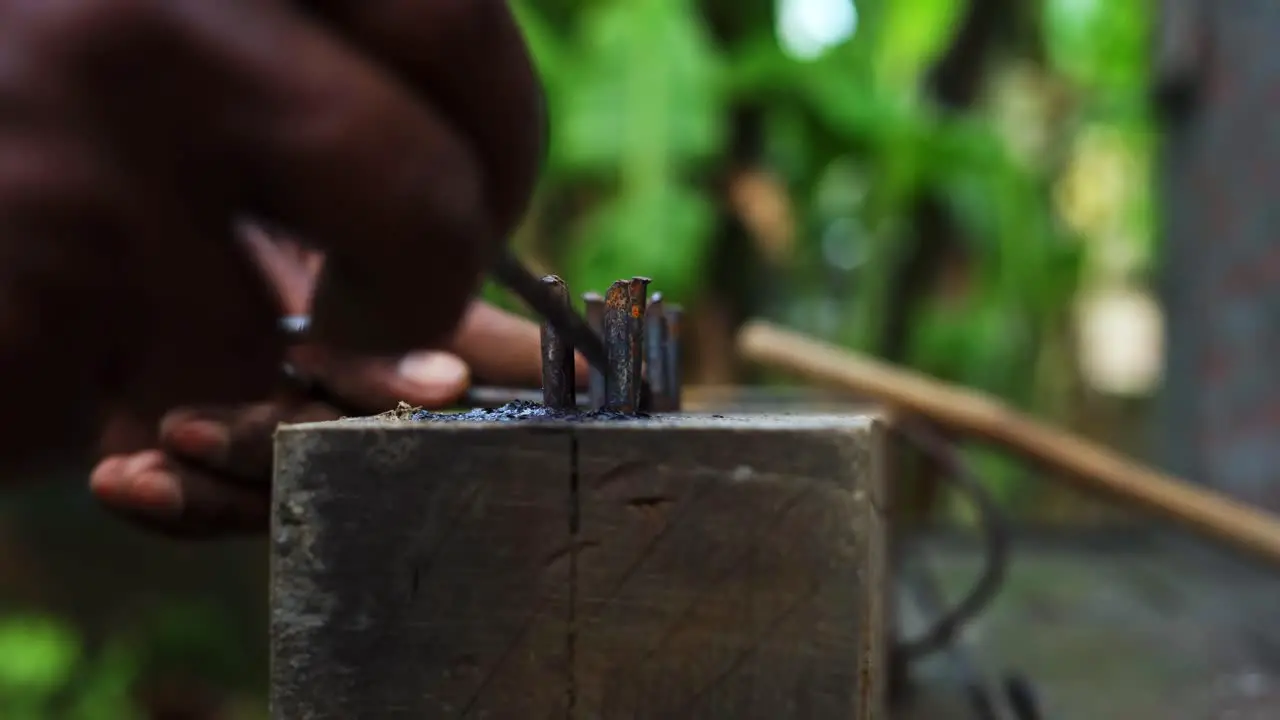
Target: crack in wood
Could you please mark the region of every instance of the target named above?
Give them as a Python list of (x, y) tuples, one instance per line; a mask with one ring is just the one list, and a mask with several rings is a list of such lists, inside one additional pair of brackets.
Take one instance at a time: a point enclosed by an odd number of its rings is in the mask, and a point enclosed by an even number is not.
[(614, 603), (627, 584), (644, 564), (652, 553), (669, 533), (679, 526), (681, 519), (689, 513), (699, 499), (705, 495), (714, 493), (718, 488), (711, 485), (705, 485), (694, 493), (689, 500), (681, 504), (674, 515), (668, 519), (660, 531), (647, 541), (645, 545), (632, 561), (606, 597), (602, 601), (592, 615), (593, 619), (598, 617)]
[(569, 522), (570, 544), (570, 555), (566, 644), (567, 685), (566, 690), (566, 720), (572, 720), (575, 714), (577, 703), (577, 679), (576, 654), (577, 632), (576, 620), (578, 565), (579, 553), (588, 546), (579, 538), (581, 509), (580, 504), (580, 474), (579, 441), (577, 433), (570, 430)]
[[(641, 427), (579, 425), (530, 429), (514, 424), (452, 432), (438, 427), (405, 430), (404, 449), (389, 465), (366, 458), (367, 429), (325, 424), (281, 431), (301, 434), (308, 451), (277, 477), (278, 504), (314, 492), (318, 516), (308, 527), (317, 541), (283, 531), (273, 547), (272, 710), (274, 718), (420, 717), (660, 718), (681, 716), (766, 720), (796, 713), (815, 718), (881, 718), (879, 688), (881, 633), (881, 581), (866, 572), (880, 563), (879, 464), (865, 462), (877, 451), (865, 419), (748, 418), (718, 426), (698, 418), (673, 418)], [(342, 611), (317, 620), (292, 608), (320, 596)], [(278, 513), (276, 532), (292, 520), (288, 513)], [(371, 638), (386, 643), (362, 654)]]

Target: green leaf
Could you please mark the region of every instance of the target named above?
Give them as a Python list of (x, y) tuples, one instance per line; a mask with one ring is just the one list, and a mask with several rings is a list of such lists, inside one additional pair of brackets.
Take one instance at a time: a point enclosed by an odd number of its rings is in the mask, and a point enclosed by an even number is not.
[(503, 287), (492, 280), (487, 280), (483, 286), (479, 295), (480, 299), (499, 308), (507, 310), (517, 314), (528, 315), (529, 311), (520, 300)]
[(1152, 13), (1150, 3), (1145, 2), (1105, 0), (1045, 0), (1043, 16), (1045, 43), (1053, 65), (1078, 82), (1086, 85), (1140, 92), (1145, 81), (1148, 58), (1148, 35)]
[(140, 675), (141, 669), (139, 654), (133, 643), (116, 637), (108, 642), (94, 660), (92, 669), (76, 689), (76, 694), (63, 720), (141, 720), (145, 715), (133, 703), (131, 691)]
[(234, 626), (234, 618), (227, 613), (225, 608), (213, 602), (170, 602), (152, 613), (147, 631), (147, 644), (150, 664), (166, 667), (189, 667), (198, 670), (201, 676), (213, 680), (228, 682), (237, 680), (243, 664), (239, 658), (243, 648), (239, 647), (228, 630)]
[(715, 218), (714, 206), (703, 194), (676, 185), (666, 185), (649, 192), (626, 194), (597, 208), (582, 226), (576, 251), (572, 255), (567, 281), (573, 287), (602, 293), (613, 281), (638, 274), (654, 279), (653, 289), (676, 301), (691, 298), (705, 270), (704, 262), (714, 228)]
[(49, 618), (24, 616), (4, 621), (0, 626), (0, 695), (24, 695), (42, 697), (50, 695), (58, 689), (69, 679), (81, 657), (81, 648), (77, 636), (65, 625)]
[(561, 76), (564, 63), (563, 41), (529, 0), (511, 0), (511, 8), (523, 35), (537, 70), (544, 83), (553, 82)]
[(555, 111), (552, 148), (557, 164), (567, 170), (612, 175), (621, 170), (626, 182), (654, 185), (666, 182), (669, 172), (677, 163), (704, 160), (718, 153), (723, 142), (721, 66), (693, 4), (687, 0), (614, 0), (585, 10), (581, 28), (582, 45), (571, 70), (565, 69), (564, 92)]
[(967, 3), (963, 0), (897, 0), (884, 4), (877, 34), (875, 61), (877, 82), (885, 86), (909, 89), (915, 88), (920, 75), (946, 47), (954, 33), (963, 10)]

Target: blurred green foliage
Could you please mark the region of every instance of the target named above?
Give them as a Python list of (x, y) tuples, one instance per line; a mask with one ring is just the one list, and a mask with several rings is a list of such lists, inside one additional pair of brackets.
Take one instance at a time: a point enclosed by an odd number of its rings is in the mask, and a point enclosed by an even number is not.
[(265, 715), (261, 706), (242, 707), (236, 703), (246, 690), (242, 671), (247, 653), (263, 653), (262, 647), (244, 647), (228, 629), (231, 619), (222, 610), (219, 598), (202, 601), (172, 601), (147, 615), (117, 627), (107, 636), (90, 643), (71, 620), (32, 612), (11, 612), (0, 616), (0, 719), (17, 720), (138, 720), (148, 716), (139, 704), (140, 692), (153, 684), (196, 679), (195, 687), (221, 689), (233, 720), (257, 720)]
[[(958, 0), (856, 0), (856, 32), (812, 58), (780, 43), (776, 8), (791, 2), (829, 8), (851, 0), (744, 0), (733, 11), (758, 22), (739, 22), (732, 38), (714, 38), (704, 15), (718, 3), (689, 0), (516, 0), (548, 92), (553, 143), (538, 207), (569, 205), (574, 211), (548, 219), (536, 213), (525, 240), (576, 287), (601, 289), (614, 279), (639, 273), (651, 276), (670, 298), (695, 302), (709, 270), (706, 264), (718, 214), (727, 210), (712, 178), (724, 169), (731, 113), (746, 104), (765, 116), (768, 170), (780, 176), (798, 222), (790, 291), (778, 314), (855, 346), (870, 347), (884, 313), (882, 279), (891, 261), (910, 240), (912, 201), (923, 191), (936, 189), (959, 220), (976, 263), (973, 292), (962, 301), (917, 317), (911, 362), (938, 374), (1026, 400), (1038, 330), (1067, 309), (1085, 266), (1089, 246), (1055, 204), (1054, 186), (1069, 169), (1077, 134), (1102, 126), (1121, 134), (1120, 148), (1143, 166), (1150, 160), (1145, 112), (1146, 34), (1153, 13), (1147, 3), (1110, 3), (1103, 0), (1044, 0), (1031, 44), (1043, 46), (1042, 59), (993, 52), (981, 101), (963, 114), (943, 111), (930, 101), (921, 80), (950, 42), (969, 4)], [(840, 299), (839, 322), (819, 327), (811, 307), (829, 293), (823, 249), (842, 242), (857, 246), (856, 292)], [(1134, 189), (1121, 211), (1134, 215), (1120, 238), (1149, 254), (1146, 185)]]
[(42, 616), (19, 615), (0, 620), (0, 716), (10, 720), (48, 720), (55, 717), (67, 720), (132, 720), (140, 717), (130, 698), (130, 686), (138, 675), (138, 654), (120, 643), (110, 643), (93, 657), (87, 656), (74, 627), (55, 619)]
[[(729, 165), (734, 111), (747, 106), (763, 116), (765, 154), (756, 162), (780, 183), (794, 223), (795, 242), (784, 269), (785, 291), (767, 312), (790, 324), (859, 349), (875, 350), (889, 314), (891, 270), (917, 240), (916, 202), (924, 194), (939, 198), (958, 225), (968, 259), (961, 297), (927, 298), (908, 322), (908, 363), (937, 376), (993, 392), (1041, 414), (1061, 419), (1078, 384), (1071, 347), (1071, 314), (1078, 292), (1100, 276), (1141, 279), (1149, 268), (1153, 248), (1149, 172), (1152, 142), (1146, 107), (1148, 33), (1156, 11), (1150, 2), (1043, 0), (994, 4), (997, 12), (1018, 15), (985, 55), (979, 100), (963, 110), (939, 107), (926, 88), (928, 72), (946, 52), (966, 14), (986, 0), (937, 0), (515, 0), (549, 93), (552, 152), (534, 217), (518, 242), (579, 289), (601, 290), (618, 277), (647, 274), (669, 298), (695, 305), (705, 298), (719, 219), (733, 212), (721, 187)], [(990, 471), (1007, 480), (1015, 470), (993, 455), (981, 458)], [(824, 31), (830, 44), (814, 47)]]

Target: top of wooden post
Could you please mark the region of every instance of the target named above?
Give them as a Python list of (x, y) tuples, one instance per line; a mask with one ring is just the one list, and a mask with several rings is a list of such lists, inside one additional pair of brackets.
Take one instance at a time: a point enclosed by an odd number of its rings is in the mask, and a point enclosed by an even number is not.
[(870, 414), (797, 413), (733, 414), (661, 414), (649, 416), (630, 416), (590, 412), (538, 415), (526, 417), (511, 414), (503, 415), (496, 411), (476, 411), (453, 415), (424, 412), (417, 419), (410, 412), (281, 426), (279, 433), (381, 429), (386, 430), (405, 430), (422, 429), (463, 431), (506, 427), (527, 429), (531, 427), (627, 430), (716, 429), (789, 430), (842, 429), (866, 429), (878, 418)]

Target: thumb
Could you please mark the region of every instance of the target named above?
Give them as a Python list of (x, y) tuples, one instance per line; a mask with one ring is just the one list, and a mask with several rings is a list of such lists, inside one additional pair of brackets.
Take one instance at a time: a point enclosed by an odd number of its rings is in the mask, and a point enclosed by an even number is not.
[(354, 407), (373, 412), (380, 412), (394, 408), (400, 402), (430, 408), (447, 407), (465, 394), (471, 381), (469, 366), (459, 357), (450, 353), (435, 351), (420, 351), (405, 355), (398, 360), (374, 359), (331, 359), (324, 363), (318, 374), (328, 390)]

